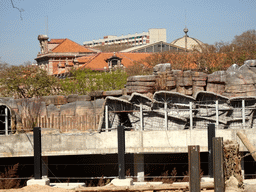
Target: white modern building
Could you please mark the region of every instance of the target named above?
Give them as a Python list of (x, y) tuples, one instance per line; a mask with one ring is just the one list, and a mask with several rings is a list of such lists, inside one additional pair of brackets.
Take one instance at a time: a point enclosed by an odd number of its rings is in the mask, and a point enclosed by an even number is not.
[(146, 32), (131, 34), (119, 36), (114, 36), (110, 35), (108, 36), (104, 36), (103, 39), (94, 40), (90, 41), (85, 41), (83, 44), (84, 46), (89, 47), (101, 46), (110, 45), (118, 45), (125, 44), (133, 46), (141, 45), (145, 45), (151, 43), (153, 43), (161, 41), (166, 42), (166, 29), (162, 28), (163, 29), (158, 29), (152, 28), (154, 29), (149, 29), (148, 32)]

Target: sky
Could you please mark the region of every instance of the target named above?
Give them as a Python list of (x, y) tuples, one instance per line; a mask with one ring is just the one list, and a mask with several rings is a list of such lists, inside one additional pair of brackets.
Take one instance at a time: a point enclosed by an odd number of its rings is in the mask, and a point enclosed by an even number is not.
[[(82, 45), (84, 41), (88, 41), (102, 38), (107, 35), (123, 35), (146, 32), (151, 28), (165, 28), (167, 32), (167, 43), (184, 36), (183, 30), (185, 26), (189, 29), (188, 36), (199, 39), (204, 43), (211, 44), (222, 41), (227, 42), (231, 42), (236, 35), (240, 35), (247, 30), (256, 29), (256, 0), (92, 0), (11, 0), (0, 0), (0, 61), (8, 63), (12, 65), (19, 65), (28, 61), (33, 62), (40, 50), (39, 42), (37, 38), (39, 34), (47, 34), (50, 39), (59, 38), (68, 38)], [(12, 7), (12, 1), (15, 7), (25, 10), (21, 14), (21, 20), (19, 10)]]

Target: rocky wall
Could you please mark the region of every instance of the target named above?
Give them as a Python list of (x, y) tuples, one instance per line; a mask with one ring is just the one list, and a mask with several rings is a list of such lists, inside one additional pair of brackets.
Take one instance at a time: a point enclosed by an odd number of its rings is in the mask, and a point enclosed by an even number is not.
[(174, 92), (178, 92), (186, 95), (193, 96), (200, 91), (207, 91), (222, 95), (228, 97), (228, 98), (242, 96), (256, 96), (256, 60), (246, 60), (243, 66), (239, 66), (235, 64), (231, 66), (225, 71), (217, 71), (211, 74), (207, 74), (202, 72), (189, 71), (173, 70), (172, 71), (171, 64), (167, 63), (163, 64), (159, 64), (154, 67), (153, 75), (137, 76), (132, 76), (127, 79), (127, 93), (130, 94), (134, 92), (141, 93), (145, 93), (149, 92), (153, 93), (160, 90), (166, 90)]

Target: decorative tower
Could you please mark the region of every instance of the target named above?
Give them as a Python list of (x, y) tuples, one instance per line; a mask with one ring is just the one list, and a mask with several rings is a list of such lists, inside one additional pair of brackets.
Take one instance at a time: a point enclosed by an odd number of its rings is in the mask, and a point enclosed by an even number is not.
[(49, 37), (46, 35), (38, 35), (38, 39), (40, 43), (41, 50), (41, 54), (45, 54), (48, 53), (48, 41)]
[(187, 37), (190, 37), (186, 34), (188, 33), (188, 29), (185, 27), (183, 31), (184, 31), (185, 35), (184, 38), (185, 36), (185, 49), (187, 53)]

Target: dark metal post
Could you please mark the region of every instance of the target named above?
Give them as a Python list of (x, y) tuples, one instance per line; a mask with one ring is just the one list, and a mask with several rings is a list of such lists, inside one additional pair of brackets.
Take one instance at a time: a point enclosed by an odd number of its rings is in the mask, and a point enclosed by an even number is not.
[(119, 179), (125, 179), (125, 135), (124, 126), (119, 125), (118, 128), (118, 159), (119, 175)]
[(213, 154), (214, 172), (214, 184), (215, 192), (224, 192), (225, 190), (224, 172), (223, 161), (223, 138), (219, 137), (215, 138), (213, 138)]
[(42, 169), (41, 152), (41, 128), (39, 127), (34, 127), (33, 131), (34, 135), (33, 133), (34, 139), (34, 175), (35, 179), (41, 179), (42, 177)]
[(209, 178), (213, 178), (213, 163), (212, 148), (212, 140), (215, 136), (215, 124), (208, 124), (208, 149), (209, 153), (208, 158), (208, 175), (211, 177)]
[(189, 186), (190, 192), (196, 192), (200, 191), (200, 146), (196, 145), (197, 146), (188, 146), (188, 152), (189, 170)]

